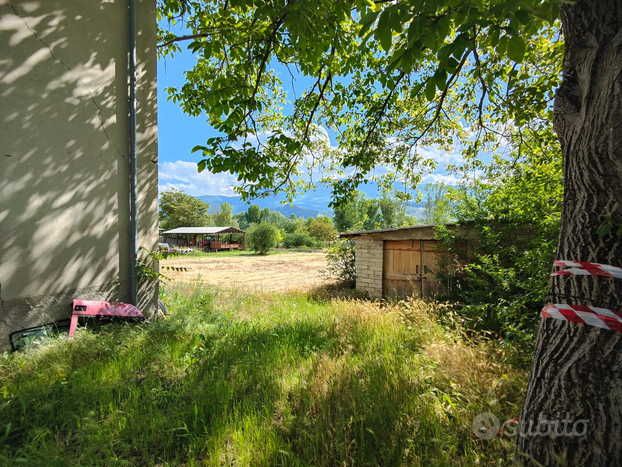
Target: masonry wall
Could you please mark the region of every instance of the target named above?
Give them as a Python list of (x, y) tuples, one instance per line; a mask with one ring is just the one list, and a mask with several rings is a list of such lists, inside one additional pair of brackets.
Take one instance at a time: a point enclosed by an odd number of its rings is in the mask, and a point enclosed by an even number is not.
[(363, 292), (367, 292), (371, 298), (378, 298), (382, 297), (383, 272), (383, 241), (379, 240), (374, 240), (371, 235), (366, 234), (355, 238), (356, 272), (356, 289)]
[[(5, 304), (0, 309), (0, 351), (7, 348), (9, 332), (68, 317), (72, 298), (127, 301), (130, 297), (129, 148), (128, 64), (129, 51), (129, 0), (34, 0), (30, 1), (0, 0), (0, 175), (0, 237), (3, 241), (0, 251), (0, 296)], [(158, 232), (157, 169), (156, 0), (137, 0), (138, 122), (138, 203), (139, 245), (149, 249), (156, 248)], [(157, 285), (144, 284), (139, 290), (139, 307), (148, 312), (157, 302)]]

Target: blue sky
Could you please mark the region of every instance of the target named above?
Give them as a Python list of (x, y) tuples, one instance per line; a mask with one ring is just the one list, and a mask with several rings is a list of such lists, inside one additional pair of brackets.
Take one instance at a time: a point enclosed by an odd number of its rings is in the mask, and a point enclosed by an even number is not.
[[(217, 134), (206, 122), (206, 117), (192, 117), (185, 115), (177, 104), (167, 100), (168, 95), (164, 90), (169, 87), (177, 87), (183, 85), (184, 79), (183, 71), (191, 68), (195, 62), (194, 55), (185, 49), (182, 53), (176, 54), (173, 58), (169, 57), (158, 61), (158, 103), (159, 135), (159, 185), (161, 191), (173, 187), (195, 196), (208, 195), (217, 195), (234, 196), (232, 188), (236, 181), (236, 176), (227, 173), (213, 174), (206, 171), (199, 174), (196, 167), (199, 156), (190, 152), (195, 145), (204, 143), (206, 139)], [(433, 157), (439, 162), (437, 171), (424, 177), (423, 183), (430, 181), (440, 181), (455, 183), (456, 179), (453, 175), (448, 175), (444, 167), (447, 164), (456, 164), (462, 161), (458, 151), (450, 153), (434, 148), (420, 148), (419, 151)], [(320, 188), (315, 193), (301, 196), (299, 200), (309, 197), (320, 198), (328, 203), (330, 194), (328, 189)], [(369, 186), (361, 188), (371, 196), (375, 196), (375, 188)], [(286, 83), (291, 79), (282, 75), (282, 80)]]

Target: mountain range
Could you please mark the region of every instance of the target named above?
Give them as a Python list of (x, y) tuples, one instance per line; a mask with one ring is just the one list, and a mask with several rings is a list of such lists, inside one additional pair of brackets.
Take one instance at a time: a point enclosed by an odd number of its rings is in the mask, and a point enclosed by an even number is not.
[[(315, 191), (305, 193), (299, 197), (294, 205), (285, 204), (281, 204), (281, 199), (277, 198), (266, 198), (253, 200), (250, 204), (242, 201), (240, 197), (234, 196), (206, 195), (196, 197), (210, 205), (209, 212), (214, 212), (218, 210), (221, 204), (226, 202), (231, 205), (233, 214), (247, 211), (248, 207), (252, 204), (257, 204), (261, 209), (268, 208), (272, 211), (278, 211), (288, 218), (293, 214), (299, 217), (309, 218), (321, 215), (332, 217), (333, 215), (332, 209), (328, 206), (330, 199), (330, 193), (324, 193)], [(425, 209), (420, 203), (409, 202), (405, 209), (407, 214), (416, 217), (422, 217)]]
[(231, 205), (233, 214), (247, 211), (248, 207), (252, 204), (257, 204), (261, 209), (268, 208), (272, 211), (276, 211), (281, 212), (284, 216), (288, 218), (293, 214), (299, 217), (307, 218), (322, 215), (332, 217), (332, 210), (327, 206), (320, 206), (324, 209), (318, 209), (313, 205), (309, 206), (281, 204), (278, 199), (270, 198), (253, 200), (250, 204), (243, 201), (239, 197), (231, 196), (205, 195), (196, 197), (206, 203), (209, 203), (210, 207), (209, 212), (214, 212), (218, 210), (221, 204), (226, 202)]

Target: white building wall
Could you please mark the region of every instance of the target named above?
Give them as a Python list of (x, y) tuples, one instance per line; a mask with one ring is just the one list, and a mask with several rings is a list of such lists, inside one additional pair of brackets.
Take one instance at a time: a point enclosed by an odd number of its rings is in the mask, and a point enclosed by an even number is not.
[[(15, 330), (69, 317), (72, 298), (128, 301), (130, 297), (129, 146), (128, 62), (129, 52), (129, 0), (42, 0), (36, 1), (0, 0), (0, 183), (0, 236), (3, 240), (0, 256), (0, 296), (5, 303), (0, 312), (0, 351), (9, 346), (8, 335)], [(138, 200), (138, 244), (150, 250), (156, 248), (158, 232), (157, 171), (156, 0), (137, 0)], [(145, 309), (153, 306), (157, 297), (157, 285), (140, 289), (140, 307)]]

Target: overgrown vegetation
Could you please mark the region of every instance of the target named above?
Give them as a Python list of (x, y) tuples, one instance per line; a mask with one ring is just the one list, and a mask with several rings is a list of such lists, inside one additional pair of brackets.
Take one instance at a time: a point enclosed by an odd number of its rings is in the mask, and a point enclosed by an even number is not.
[[(509, 343), (519, 345), (530, 353), (533, 345), (541, 308), (546, 299), (547, 286), (558, 238), (563, 194), (561, 152), (556, 138), (551, 129), (547, 125), (539, 131), (524, 131), (522, 149), (513, 152), (506, 158), (496, 156), (490, 165), (477, 164), (483, 172), (482, 177), (468, 186), (453, 191), (454, 214), (463, 226), (468, 227), (470, 240), (464, 236), (456, 235), (443, 228), (438, 228), (438, 233), (450, 255), (441, 275), (443, 282), (453, 284), (450, 288), (451, 296), (462, 304), (459, 315), (468, 327), (479, 331), (490, 332)], [(469, 264), (462, 269), (458, 264), (456, 258), (466, 259)]]
[(326, 251), (327, 267), (326, 276), (337, 278), (343, 287), (350, 288), (355, 288), (356, 282), (355, 241), (348, 239), (341, 239), (333, 246)]
[(170, 312), (168, 320), (143, 326), (109, 326), (97, 334), (81, 329), (75, 340), (3, 357), (0, 363), (0, 462), (4, 465), (262, 465), (488, 465), (500, 462), (509, 455), (502, 438), (485, 443), (474, 436), (470, 423), (478, 413), (490, 410), (503, 421), (517, 416), (526, 372), (504, 362), (508, 357), (484, 341), (468, 341), (460, 332), (444, 330), (435, 321), (440, 305), (411, 301), (394, 307), (345, 298), (336, 299), (326, 290), (309, 295), (247, 294), (234, 290), (180, 288), (167, 288), (163, 298)]

